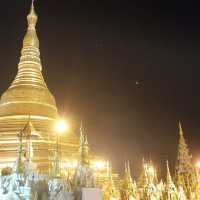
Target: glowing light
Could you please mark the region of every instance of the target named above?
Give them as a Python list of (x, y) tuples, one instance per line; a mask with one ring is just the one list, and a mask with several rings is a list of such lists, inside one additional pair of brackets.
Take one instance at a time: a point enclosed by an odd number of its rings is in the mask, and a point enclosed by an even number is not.
[(118, 200), (114, 197), (111, 197), (110, 200)]
[(55, 125), (55, 129), (57, 133), (58, 132), (60, 134), (64, 133), (64, 132), (69, 130), (70, 126), (69, 125), (66, 121), (62, 119), (63, 120), (58, 120)]
[(199, 160), (196, 164), (196, 167), (200, 169), (200, 162)]
[(149, 166), (148, 170), (151, 175), (154, 175), (155, 174), (155, 170), (153, 166)]
[(106, 163), (103, 161), (97, 161), (94, 163), (94, 167), (99, 170), (101, 170), (105, 168), (106, 167)]

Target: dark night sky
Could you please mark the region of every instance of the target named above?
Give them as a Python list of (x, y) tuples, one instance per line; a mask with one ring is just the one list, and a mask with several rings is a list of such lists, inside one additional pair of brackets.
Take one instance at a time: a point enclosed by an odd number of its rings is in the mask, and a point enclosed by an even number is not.
[[(194, 1), (161, 1), (137, 0), (125, 1), (111, 0), (101, 1), (88, 0), (84, 1), (72, 0), (47, 1), (37, 0), (36, 7), (39, 18), (37, 29), (41, 48), (43, 67), (43, 73), (50, 89), (56, 98), (59, 109), (78, 126), (82, 118), (92, 147), (96, 153), (112, 160), (115, 169), (121, 170), (125, 159), (130, 159), (136, 174), (141, 167), (142, 157), (151, 158), (159, 168), (163, 168), (166, 158), (173, 164), (175, 163), (178, 136), (177, 121), (182, 120), (185, 135), (195, 159), (200, 158), (199, 136), (200, 130), (200, 97), (199, 93), (200, 79), (200, 5)], [(0, 92), (2, 93), (13, 79), (16, 73), (24, 34), (26, 29), (26, 17), (29, 7), (30, 1), (26, 0), (1, 1), (0, 22), (1, 26), (0, 33), (0, 53), (1, 57), (0, 78)]]

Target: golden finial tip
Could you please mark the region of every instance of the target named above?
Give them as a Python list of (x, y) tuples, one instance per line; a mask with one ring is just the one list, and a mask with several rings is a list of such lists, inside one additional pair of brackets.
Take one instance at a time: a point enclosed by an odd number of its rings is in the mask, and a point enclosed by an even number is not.
[(181, 122), (180, 120), (178, 124), (179, 126), (179, 134), (182, 135), (183, 135), (183, 131)]
[(36, 27), (36, 25), (38, 18), (35, 11), (34, 6), (34, 1), (32, 1), (31, 8), (29, 13), (27, 17), (28, 23), (28, 27), (26, 35), (24, 39), (23, 45), (26, 46), (33, 46), (37, 48), (39, 48), (39, 41), (37, 37), (37, 35), (35, 31)]
[(31, 8), (30, 11), (28, 15), (28, 22), (29, 26), (33, 27), (31, 28), (35, 27), (35, 26), (37, 22), (37, 17), (34, 6), (34, 0), (32, 0)]
[(169, 162), (170, 161), (166, 160), (166, 164), (168, 171), (169, 169)]
[(34, 0), (33, 0), (31, 5), (30, 14), (31, 15), (36, 15), (35, 10), (34, 4)]
[(32, 7), (34, 7), (34, 1), (36, 0), (32, 0)]

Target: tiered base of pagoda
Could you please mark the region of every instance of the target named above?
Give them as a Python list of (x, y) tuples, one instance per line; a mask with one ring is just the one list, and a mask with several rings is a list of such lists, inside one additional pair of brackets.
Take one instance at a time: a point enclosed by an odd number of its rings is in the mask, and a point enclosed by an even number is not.
[[(35, 129), (38, 137), (32, 140), (33, 144), (33, 151), (34, 155), (33, 160), (37, 165), (39, 171), (43, 172), (47, 172), (51, 168), (55, 153), (56, 143), (56, 138), (57, 136), (55, 132), (55, 119), (45, 117), (37, 116), (31, 116), (30, 120), (33, 125)], [(18, 135), (24, 127), (29, 119), (29, 116), (11, 116), (7, 117), (0, 117), (0, 169), (8, 166), (12, 166), (16, 160), (19, 147), (19, 140)], [(72, 157), (75, 154), (77, 154), (79, 145), (79, 139), (75, 134), (71, 133), (67, 133), (66, 135), (62, 136), (59, 141), (59, 145), (61, 149), (62, 155), (62, 160), (65, 161)], [(23, 142), (25, 147), (26, 143), (25, 138)]]

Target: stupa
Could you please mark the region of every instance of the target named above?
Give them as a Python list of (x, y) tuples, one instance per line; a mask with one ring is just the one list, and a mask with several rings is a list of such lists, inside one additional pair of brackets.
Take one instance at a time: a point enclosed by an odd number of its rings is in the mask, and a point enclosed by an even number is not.
[[(34, 160), (37, 164), (39, 170), (43, 171), (51, 168), (52, 162), (54, 155), (54, 147), (56, 139), (55, 138), (56, 136), (54, 128), (55, 121), (59, 118), (58, 112), (55, 99), (51, 92), (49, 91), (42, 74), (42, 66), (40, 57), (39, 40), (36, 31), (36, 26), (38, 18), (35, 11), (33, 3), (32, 2), (31, 10), (27, 17), (28, 23), (27, 31), (23, 40), (23, 47), (22, 47), (20, 60), (18, 66), (18, 71), (14, 80), (6, 91), (2, 94), (0, 101), (0, 168), (7, 166), (12, 165), (16, 159), (18, 147), (18, 142), (17, 135), (27, 122), (29, 117), (35, 129), (41, 137), (38, 139), (33, 141)], [(79, 139), (74, 133), (68, 133), (60, 140), (62, 151), (62, 159), (65, 160), (70, 156), (77, 152), (79, 147)]]

